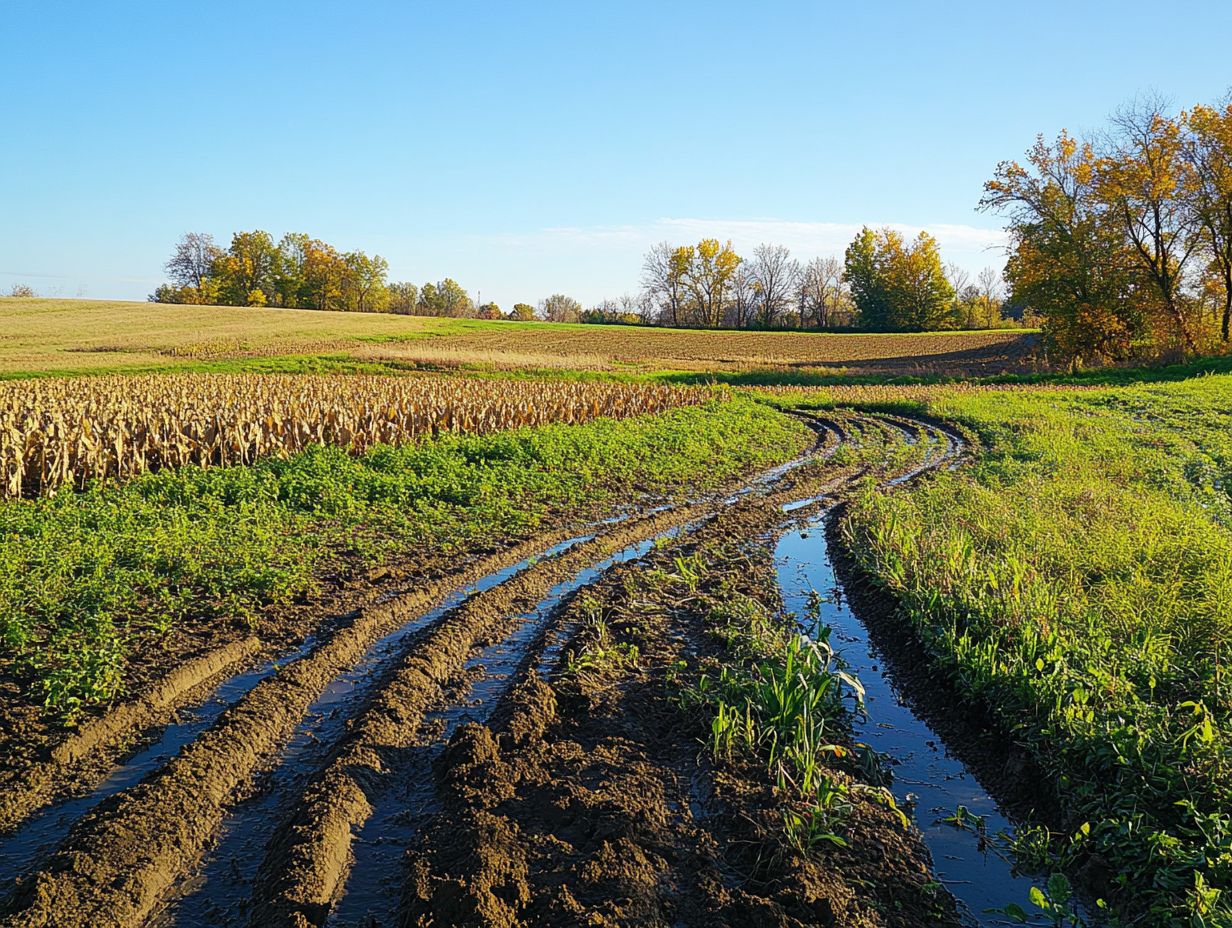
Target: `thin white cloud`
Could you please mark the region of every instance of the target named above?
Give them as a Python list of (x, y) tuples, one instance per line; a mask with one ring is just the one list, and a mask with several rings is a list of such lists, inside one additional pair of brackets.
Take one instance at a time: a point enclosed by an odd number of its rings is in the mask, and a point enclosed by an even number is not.
[[(533, 233), (498, 235), (500, 246), (540, 253), (631, 247), (644, 249), (659, 241), (692, 242), (704, 237), (731, 240), (738, 251), (746, 253), (762, 242), (786, 245), (797, 257), (806, 258), (819, 255), (841, 255), (862, 224), (768, 219), (713, 219), (668, 217), (640, 225), (584, 226), (548, 227)], [(1007, 238), (1004, 231), (962, 224), (940, 223), (925, 225), (900, 222), (868, 223), (873, 227), (886, 226), (912, 238), (924, 228), (936, 237), (946, 259), (965, 264), (999, 264)]]
[[(767, 218), (743, 219), (667, 217), (636, 224), (549, 227), (536, 230), (464, 237), (456, 265), (458, 278), (482, 283), (484, 298), (494, 297), (500, 305), (562, 291), (588, 303), (638, 289), (643, 256), (653, 244), (663, 241), (684, 244), (708, 237), (731, 241), (738, 252), (746, 255), (761, 242), (786, 245), (797, 259), (806, 261), (816, 256), (840, 256), (861, 227), (861, 223), (807, 222)], [(1006, 234), (996, 229), (949, 223), (918, 224), (894, 221), (867, 223), (872, 227), (887, 226), (912, 238), (925, 228), (938, 239), (943, 258), (974, 274), (986, 266), (1002, 267)]]

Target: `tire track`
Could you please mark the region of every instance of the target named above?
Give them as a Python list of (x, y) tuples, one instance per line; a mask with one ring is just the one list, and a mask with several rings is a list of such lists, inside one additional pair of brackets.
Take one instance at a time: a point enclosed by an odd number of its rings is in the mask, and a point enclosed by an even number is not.
[[(637, 856), (620, 851), (627, 836), (654, 831), (646, 853), (662, 849), (660, 822), (700, 822), (709, 816), (708, 798), (713, 788), (687, 748), (675, 776), (677, 795), (655, 808), (655, 783), (600, 760), (592, 768), (579, 758), (579, 768), (601, 773), (598, 782), (585, 776), (557, 793), (553, 775), (520, 758), (537, 756), (558, 707), (552, 676), (564, 666), (562, 652), (583, 637), (584, 605), (538, 636), (523, 658), (516, 679), (504, 686), (500, 703), (433, 752), (444, 760), (426, 770), (415, 794), (420, 801), (407, 810), (422, 824), (414, 831), (421, 837), (404, 861), (401, 909), (386, 886), (384, 898), (372, 891), (370, 878), (364, 880), (364, 897), (348, 905), (351, 887), (325, 923), (339, 927), (378, 924), (551, 924), (558, 916), (570, 924), (673, 923), (671, 912), (702, 895), (701, 906), (725, 904), (726, 892), (706, 898), (697, 877), (648, 864), (642, 885), (619, 881), (637, 873)], [(786, 490), (750, 499), (696, 530), (698, 536), (744, 538), (796, 522), (808, 506), (811, 512), (866, 472), (853, 470), (823, 486), (807, 479)], [(636, 638), (661, 623), (658, 666), (671, 666), (700, 643), (653, 614), (633, 618)], [(936, 435), (908, 420), (865, 422), (866, 433), (883, 432), (915, 440)], [(585, 874), (585, 881), (613, 877), (613, 887), (597, 910), (572, 880)], [(607, 742), (592, 734), (579, 740), (587, 751), (600, 742), (609, 747), (627, 744), (626, 735), (633, 737), (622, 716), (605, 731)], [(886, 479), (911, 479), (946, 462), (949, 451), (937, 450)], [(606, 799), (583, 815), (583, 806), (565, 800), (571, 787)], [(586, 845), (592, 849), (605, 845), (580, 871), (561, 863)], [(911, 879), (917, 891), (928, 879), (905, 864), (881, 872)], [(522, 776), (537, 777), (549, 796), (522, 791)], [(551, 898), (560, 886), (568, 911), (553, 910)], [(597, 585), (609, 590), (622, 584), (605, 576)], [(626, 691), (623, 682), (599, 687), (618, 694)], [(713, 852), (714, 844), (697, 844), (701, 858)], [(626, 774), (643, 789), (623, 790)], [(778, 924), (766, 910), (756, 923)], [(913, 846), (915, 866), (928, 856)], [(735, 837), (733, 847), (748, 844), (751, 836)], [(743, 923), (739, 918), (729, 921), (711, 910), (718, 923)], [(678, 849), (687, 856), (691, 842), (686, 837)], [(305, 919), (295, 925), (321, 924), (321, 920)], [(585, 718), (588, 712), (575, 706), (570, 710)], [(671, 559), (658, 559), (670, 571)]]
[[(612, 519), (599, 536), (582, 538), (547, 561), (538, 562), (452, 608), (442, 604), (458, 588), (542, 554), (549, 540), (566, 541), (564, 530), (511, 548), (414, 592), (364, 608), (297, 659), (261, 681), (146, 780), (109, 798), (79, 820), (64, 843), (0, 905), (4, 926), (138, 926), (183, 889), (182, 880), (214, 843), (238, 802), (303, 729), (304, 721), (333, 682), (355, 669), (376, 641), (420, 619), (422, 624), (396, 642), (387, 676), (375, 674), (368, 703), (357, 690), (333, 693), (342, 718), (304, 757), (320, 768), (300, 797), (295, 815), (284, 824), (261, 871), (254, 924), (319, 924), (343, 886), (349, 863), (352, 831), (372, 815), (373, 803), (398, 768), (399, 753), (421, 744), (420, 723), (465, 671), (484, 664), (476, 649), (493, 644), (528, 621), (526, 616), (562, 585), (614, 554), (736, 502), (753, 492), (770, 494), (770, 486), (795, 480), (802, 466), (836, 448), (846, 439), (849, 417), (808, 417), (819, 438), (810, 452), (748, 482), (746, 493)], [(510, 655), (524, 653), (525, 643), (515, 642)]]
[(377, 797), (396, 774), (399, 758), (417, 746), (417, 733), (434, 698), (439, 696), (447, 682), (461, 670), (475, 644), (499, 639), (522, 623), (521, 616), (549, 597), (554, 589), (621, 551), (707, 514), (713, 505), (702, 504), (646, 517), (614, 529), (506, 582), (486, 595), (463, 604), (406, 657), (355, 724), (345, 742), (305, 792), (292, 819), (278, 830), (258, 881), (251, 924), (264, 927), (322, 925), (349, 871), (353, 833), (371, 817)]
[[(146, 780), (110, 798), (78, 822), (63, 845), (34, 873), (20, 881), (4, 907), (6, 926), (127, 926), (140, 924), (177, 879), (193, 865), (213, 839), (238, 793), (291, 736), (310, 706), (332, 680), (357, 662), (379, 637), (422, 614), (460, 585), (465, 585), (542, 552), (544, 540), (538, 538), (481, 561), (425, 588), (362, 610), (349, 624), (337, 628), (308, 654), (260, 682), (204, 732)], [(563, 541), (564, 530), (554, 535)]]

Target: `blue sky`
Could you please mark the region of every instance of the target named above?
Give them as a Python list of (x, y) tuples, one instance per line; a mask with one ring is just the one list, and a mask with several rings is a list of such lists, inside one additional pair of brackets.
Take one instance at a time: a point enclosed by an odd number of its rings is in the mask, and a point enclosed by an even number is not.
[(1176, 3), (1162, 22), (1159, 5), (1129, 2), (937, 3), (346, 3), (30, 2), (6, 0), (0, 22), (0, 290), (22, 281), (49, 295), (142, 299), (162, 278), (161, 266), (181, 232), (208, 231), (224, 242), (234, 230), (305, 231), (339, 246), (385, 255), (394, 279), (435, 280), (449, 275), (505, 307), (562, 290), (588, 302), (636, 289), (643, 251), (655, 241), (729, 236), (743, 250), (763, 240), (787, 243), (799, 258), (838, 252), (863, 222), (935, 231), (947, 258), (973, 269), (1000, 263), (998, 219), (975, 212), (982, 184), (1000, 159), (1019, 157), (1038, 132), (1097, 130), (1111, 111), (1141, 91), (1158, 90), (1182, 105), (1215, 100), (1232, 87), (1232, 3)]

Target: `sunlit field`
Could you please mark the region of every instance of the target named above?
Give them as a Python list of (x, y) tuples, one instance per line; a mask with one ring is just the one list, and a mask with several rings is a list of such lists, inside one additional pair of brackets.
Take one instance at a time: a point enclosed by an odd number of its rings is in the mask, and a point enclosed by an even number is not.
[(1035, 334), (1018, 330), (897, 334), (827, 334), (784, 332), (729, 332), (533, 322), (493, 321), (302, 310), (0, 298), (0, 375), (185, 369), (316, 369), (367, 364), (377, 367), (520, 370), (580, 370), (631, 374), (661, 371), (744, 371), (767, 368), (791, 374), (860, 372), (917, 375), (947, 375), (1030, 369)]
[(218, 5), (5, 3), (0, 218), (0, 928), (1232, 928), (1232, 94), (1228, 74), (1232, 2), (982, 4), (602, 4), (262, 3), (229, 14)]

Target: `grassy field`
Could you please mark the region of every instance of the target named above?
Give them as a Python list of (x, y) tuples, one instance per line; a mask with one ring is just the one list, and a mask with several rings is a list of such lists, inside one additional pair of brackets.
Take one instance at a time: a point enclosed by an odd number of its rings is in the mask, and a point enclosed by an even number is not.
[(851, 372), (930, 376), (1026, 369), (1033, 334), (1015, 330), (883, 335), (705, 331), (444, 319), (388, 315), (92, 301), (0, 298), (0, 378), (52, 373), (130, 372), (179, 369), (240, 370), (282, 370), (442, 368), (607, 372), (629, 374), (660, 372), (736, 372), (765, 369), (794, 374)]
[(894, 596), (960, 692), (990, 708), (1008, 737), (1026, 746), (1056, 796), (1063, 833), (1052, 835), (1051, 850), (1135, 923), (1158, 925), (1224, 925), (1232, 922), (1232, 902), (1224, 891), (1232, 882), (1232, 693), (1227, 666), (1232, 620), (1232, 376), (1207, 376), (1180, 382), (1113, 389), (841, 388), (778, 401), (924, 412), (971, 428), (984, 443), (975, 466), (897, 492), (867, 491), (854, 502), (848, 527), (853, 549)]
[(110, 699), (125, 688), (126, 657), (138, 644), (220, 620), (259, 623), (263, 610), (311, 594), (327, 572), (506, 541), (531, 531), (551, 515), (568, 518), (647, 492), (699, 491), (752, 466), (774, 464), (803, 446), (805, 428), (746, 401), (728, 401), (640, 419), (508, 431), (484, 437), (450, 436), (398, 449), (383, 445), (357, 457), (338, 449), (318, 448), (285, 460), (266, 460), (252, 466), (168, 470), (82, 493), (0, 504), (0, 633), (8, 670), (53, 710), (67, 712)]

